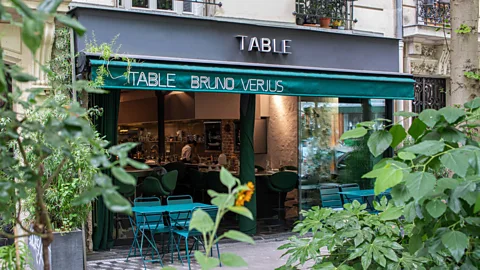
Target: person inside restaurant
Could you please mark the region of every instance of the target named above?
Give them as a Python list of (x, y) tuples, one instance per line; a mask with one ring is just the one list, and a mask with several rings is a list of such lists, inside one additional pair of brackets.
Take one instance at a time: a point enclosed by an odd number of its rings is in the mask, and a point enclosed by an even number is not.
[(192, 140), (189, 140), (186, 145), (182, 148), (181, 157), (181, 161), (185, 163), (190, 163), (192, 160), (192, 152), (195, 152), (195, 148), (197, 144), (196, 141)]

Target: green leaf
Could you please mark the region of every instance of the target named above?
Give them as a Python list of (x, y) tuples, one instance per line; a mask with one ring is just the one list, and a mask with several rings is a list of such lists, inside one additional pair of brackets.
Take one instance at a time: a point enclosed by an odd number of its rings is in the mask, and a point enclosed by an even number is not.
[(438, 111), (445, 119), (447, 122), (451, 124), (456, 122), (459, 118), (465, 116), (466, 114), (464, 110), (454, 107), (444, 107)]
[(472, 100), (465, 103), (464, 106), (466, 108), (471, 109), (475, 109), (480, 108), (480, 97), (476, 97), (476, 98)]
[(403, 209), (400, 207), (391, 207), (386, 210), (387, 211), (382, 212), (379, 214), (380, 220), (386, 221), (391, 220), (397, 220), (403, 213)]
[(382, 154), (390, 145), (392, 143), (393, 137), (389, 132), (384, 130), (379, 130), (381, 131), (375, 131), (369, 138), (367, 144), (371, 153), (376, 157)]
[(390, 260), (396, 262), (398, 262), (398, 257), (396, 253), (391, 249), (389, 248), (379, 247), (379, 249), (385, 256), (386, 257)]
[(385, 267), (386, 265), (386, 259), (384, 255), (380, 253), (380, 252), (377, 248), (373, 248), (373, 258), (380, 266)]
[(136, 179), (132, 175), (125, 171), (126, 170), (120, 167), (113, 167), (111, 170), (114, 177), (118, 180), (125, 184), (132, 185), (136, 185)]
[(95, 183), (99, 186), (105, 188), (109, 188), (113, 187), (112, 180), (108, 175), (101, 173), (97, 174), (95, 174), (94, 177)]
[(213, 231), (215, 225), (214, 222), (208, 213), (201, 209), (197, 209), (192, 215), (192, 217), (189, 226), (189, 230), (193, 230), (195, 229), (199, 231), (202, 234)]
[(468, 159), (469, 159), (468, 154), (466, 151), (462, 150), (455, 149), (455, 150), (450, 151), (443, 154), (440, 158), (441, 163), (446, 167), (454, 172), (458, 175), (462, 177), (465, 177), (469, 166)]
[(30, 50), (34, 55), (40, 46), (42, 41), (43, 35), (43, 29), (44, 25), (43, 22), (41, 22), (35, 19), (31, 19), (24, 16), (22, 30), (21, 36), (22, 34), (22, 40), (24, 43)]
[(426, 172), (415, 172), (408, 175), (406, 179), (406, 186), (410, 193), (416, 201), (420, 200), (422, 198), (433, 190), (435, 186), (436, 180), (435, 176), (433, 174)]
[(408, 152), (400, 152), (399, 154), (398, 152), (398, 157), (403, 160), (412, 160), (416, 158), (416, 155), (412, 153)]
[(402, 181), (403, 175), (402, 169), (392, 167), (390, 163), (384, 168), (374, 170), (362, 176), (362, 178), (376, 178), (374, 189), (376, 195), (377, 195), (386, 190), (397, 185)]
[(103, 189), (100, 187), (94, 187), (89, 190), (84, 192), (73, 200), (72, 203), (72, 205), (76, 206), (86, 204), (90, 202), (102, 194)]
[(415, 252), (419, 250), (423, 245), (422, 237), (419, 235), (413, 235), (409, 240), (409, 251), (411, 254), (415, 254)]
[(350, 254), (347, 260), (349, 260), (350, 261), (355, 259), (363, 255), (365, 252), (366, 251), (365, 248), (357, 248), (351, 253)]
[(445, 143), (440, 141), (427, 140), (406, 148), (402, 151), (410, 152), (416, 154), (424, 155), (428, 156), (432, 156), (439, 153), (443, 151), (445, 147)]
[(372, 260), (372, 255), (373, 255), (371, 251), (367, 251), (361, 258), (361, 263), (364, 270), (367, 270), (371, 264)]
[(235, 177), (226, 169), (223, 167), (222, 166), (220, 173), (220, 179), (223, 185), (224, 185), (230, 189), (234, 187), (236, 183)]
[(457, 129), (453, 127), (448, 126), (442, 129), (438, 129), (438, 132), (441, 138), (436, 138), (435, 140), (443, 139), (444, 141), (454, 143), (459, 143), (463, 145), (466, 143), (467, 137), (464, 133)]
[(478, 195), (477, 196), (476, 202), (474, 208), (474, 213), (478, 213), (480, 210), (480, 194)]
[(227, 253), (223, 252), (225, 253), (221, 253), (220, 258), (220, 262), (224, 265), (230, 267), (247, 267), (248, 265), (245, 261), (244, 259), (237, 255), (232, 253)]
[(337, 269), (333, 264), (332, 262), (323, 262), (320, 264), (315, 266), (315, 269), (330, 270), (335, 270)]
[(342, 135), (340, 138), (340, 140), (344, 140), (354, 138), (359, 138), (364, 136), (367, 134), (368, 130), (363, 127), (357, 127), (357, 128), (350, 130), (342, 134)]
[(128, 164), (137, 169), (142, 170), (146, 170), (150, 168), (151, 167), (146, 164), (129, 158), (128, 157), (127, 162)]
[(212, 204), (219, 207), (220, 208), (228, 208), (234, 205), (234, 197), (227, 194), (218, 193), (216, 197), (214, 197), (211, 201)]
[(467, 236), (463, 233), (458, 231), (450, 231), (446, 233), (441, 237), (441, 240), (443, 244), (450, 252), (458, 264), (462, 258), (465, 252), (465, 250), (468, 246), (469, 240)]
[(79, 36), (84, 36), (82, 35), (86, 32), (86, 28), (82, 25), (75, 19), (69, 16), (64, 15), (60, 14), (56, 14), (55, 16), (57, 20), (66, 26), (67, 26), (73, 29)]
[(419, 138), (424, 132), (426, 129), (427, 125), (417, 118), (415, 118), (411, 126), (408, 131), (408, 135), (409, 133), (415, 140)]
[(401, 184), (394, 186), (391, 191), (391, 195), (393, 200), (396, 204), (397, 205), (402, 205), (411, 198), (411, 196), (406, 185), (402, 184)]
[(434, 127), (436, 123), (440, 120), (440, 113), (437, 111), (433, 109), (425, 109), (427, 110), (423, 110), (419, 115), (419, 119), (428, 126), (432, 128), (433, 127)]
[(438, 200), (434, 200), (427, 203), (426, 208), (427, 212), (434, 218), (437, 218), (441, 216), (446, 211), (447, 207), (446, 203), (441, 202), (443, 201)]
[(31, 19), (35, 19), (35, 15), (32, 9), (29, 8), (24, 2), (25, 1), (17, 0), (11, 0), (12, 4), (16, 7), (20, 14), (22, 14)]
[(196, 260), (200, 265), (202, 270), (206, 270), (213, 269), (216, 267), (218, 267), (220, 263), (219, 259), (218, 259), (214, 257), (208, 257), (204, 254), (201, 252), (197, 250), (196, 252), (195, 250), (194, 256)]
[(391, 143), (391, 147), (394, 148), (396, 147), (406, 138), (407, 134), (403, 126), (398, 124), (393, 126), (392, 126), (389, 131), (390, 133), (393, 137), (393, 139)]
[(354, 243), (355, 247), (357, 247), (363, 243), (364, 241), (364, 237), (362, 232), (360, 232), (362, 231), (358, 232), (354, 239)]
[(404, 211), (404, 215), (407, 222), (413, 222), (417, 215), (415, 207), (415, 203), (413, 201), (405, 205)]
[(418, 114), (413, 112), (403, 111), (398, 111), (400, 112), (396, 112), (395, 111), (394, 116), (405, 117), (413, 117), (418, 116)]
[(234, 240), (251, 244), (255, 244), (253, 238), (246, 234), (235, 230), (229, 230), (223, 234), (223, 236)]
[(243, 206), (231, 206), (233, 207), (229, 207), (228, 210), (240, 215), (241, 215), (250, 219), (251, 220), (253, 220), (253, 216), (250, 210), (247, 208)]
[(102, 194), (103, 199), (107, 208), (111, 210), (113, 212), (117, 212), (126, 214), (131, 215), (132, 211), (130, 202), (118, 193), (116, 190), (112, 189), (107, 189), (109, 190), (105, 190)]
[(12, 68), (10, 74), (12, 78), (13, 79), (18, 82), (24, 82), (37, 81), (38, 78), (34, 76), (27, 73), (22, 72), (18, 69), (14, 68)]
[(444, 190), (449, 189), (453, 190), (454, 189), (458, 186), (459, 182), (457, 179), (447, 178), (442, 178), (437, 181), (437, 191), (442, 192), (443, 194)]

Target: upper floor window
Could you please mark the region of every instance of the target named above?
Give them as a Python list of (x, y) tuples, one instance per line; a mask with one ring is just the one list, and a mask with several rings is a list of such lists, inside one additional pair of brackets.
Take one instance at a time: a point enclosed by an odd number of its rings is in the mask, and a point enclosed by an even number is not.
[(302, 25), (314, 26), (318, 25), (324, 28), (347, 29), (352, 29), (354, 23), (358, 21), (353, 17), (354, 5), (354, 0), (296, 0), (296, 8), (295, 12), (297, 24)]
[(118, 7), (124, 7), (128, 9), (142, 9), (157, 10), (170, 11), (174, 11), (178, 13), (192, 13), (192, 1), (187, 1), (165, 0), (118, 0)]
[(450, 25), (450, 0), (417, 0), (417, 24), (431, 25), (435, 26), (440, 25)]

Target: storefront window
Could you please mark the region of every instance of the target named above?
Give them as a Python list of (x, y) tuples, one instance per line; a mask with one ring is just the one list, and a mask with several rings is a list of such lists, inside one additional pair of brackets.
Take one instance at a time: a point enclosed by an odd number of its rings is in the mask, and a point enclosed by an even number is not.
[(173, 10), (173, 7), (172, 0), (157, 0), (157, 9), (166, 10)]
[(370, 171), (372, 167), (381, 157), (375, 158), (370, 154), (367, 145), (368, 136), (359, 139), (340, 141), (340, 136), (345, 132), (354, 128), (359, 122), (386, 117), (385, 100), (381, 99), (356, 99), (334, 98), (313, 98), (301, 97), (299, 107), (299, 173), (301, 181), (300, 191), (301, 209), (308, 209), (314, 206), (321, 206), (320, 187), (328, 183), (340, 185), (345, 184), (357, 184), (360, 189), (366, 189), (373, 188), (373, 183), (371, 179), (361, 179), (362, 175)]
[(132, 7), (141, 8), (148, 8), (148, 0), (132, 0)]

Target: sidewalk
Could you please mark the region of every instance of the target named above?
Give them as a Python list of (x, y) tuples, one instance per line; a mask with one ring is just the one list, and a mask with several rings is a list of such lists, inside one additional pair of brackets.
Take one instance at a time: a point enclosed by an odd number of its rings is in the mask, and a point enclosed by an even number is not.
[[(267, 240), (261, 240), (256, 243), (256, 245), (251, 245), (243, 243), (225, 243), (220, 245), (220, 252), (231, 252), (240, 256), (248, 263), (249, 267), (239, 268), (222, 267), (217, 269), (226, 270), (235, 269), (242, 270), (247, 269), (272, 270), (283, 265), (286, 262), (287, 258), (280, 258), (284, 251), (277, 250), (278, 247), (286, 243), (286, 240), (280, 240), (271, 239)], [(89, 270), (99, 269), (110, 270), (139, 270), (144, 269), (141, 260), (138, 258), (129, 259), (129, 262), (125, 262), (126, 255), (122, 258), (104, 260), (88, 261), (87, 268)], [(174, 260), (174, 264), (170, 264), (169, 260), (165, 259), (163, 264), (172, 266), (179, 270), (188, 269), (186, 262), (183, 266), (178, 260)], [(161, 269), (160, 264), (155, 264), (147, 263), (147, 269)], [(199, 265), (193, 261), (191, 265), (191, 269), (200, 269)]]

